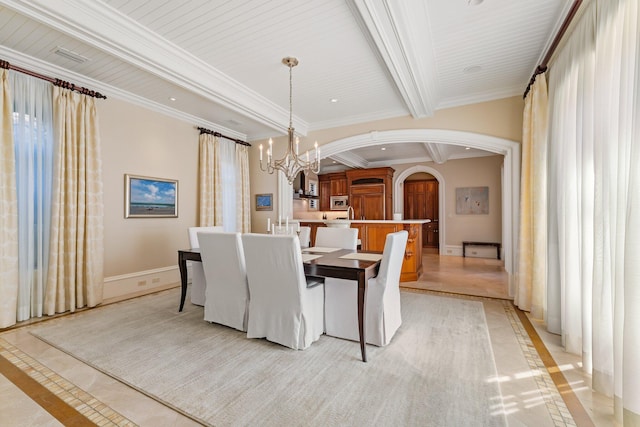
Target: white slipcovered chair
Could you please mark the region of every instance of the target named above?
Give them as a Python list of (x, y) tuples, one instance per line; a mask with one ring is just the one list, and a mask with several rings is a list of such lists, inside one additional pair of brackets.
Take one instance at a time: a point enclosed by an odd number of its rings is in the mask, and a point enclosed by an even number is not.
[(242, 331), (246, 331), (249, 295), (244, 254), (240, 233), (208, 232), (198, 232), (198, 239), (206, 283), (204, 311), (204, 320), (228, 326)]
[(308, 248), (310, 245), (310, 241), (311, 227), (305, 226), (301, 226), (300, 229), (299, 237), (300, 243), (301, 248)]
[(350, 228), (318, 227), (317, 229), (315, 242), (314, 246), (321, 247), (327, 247), (357, 250), (357, 243), (358, 229), (354, 228)]
[(245, 255), (250, 296), (247, 338), (265, 338), (270, 341), (295, 349), (306, 349), (323, 334), (324, 298), (322, 285), (307, 287), (298, 236), (291, 235), (243, 234), (242, 239)]
[[(203, 306), (205, 302), (205, 280), (203, 268), (201, 263), (194, 260), (191, 264), (191, 287), (190, 296), (192, 304)], [(223, 226), (211, 226), (209, 227), (189, 227), (188, 234), (191, 248), (199, 248), (198, 238), (197, 233), (201, 231), (210, 232), (223, 232)]]
[[(365, 305), (366, 318), (365, 325), (367, 343), (382, 346), (388, 345), (396, 331), (402, 323), (401, 314), (399, 282), (408, 235), (407, 231), (389, 233), (386, 237), (383, 253), (378, 275), (368, 281)], [(339, 279), (325, 278), (325, 331), (327, 335), (352, 340), (359, 341), (359, 335), (357, 309), (357, 282)]]

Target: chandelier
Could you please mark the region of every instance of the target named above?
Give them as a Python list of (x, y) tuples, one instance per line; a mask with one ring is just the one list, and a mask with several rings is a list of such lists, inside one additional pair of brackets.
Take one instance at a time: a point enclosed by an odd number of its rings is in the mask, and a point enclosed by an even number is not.
[(318, 174), (320, 171), (320, 150), (316, 142), (314, 145), (313, 159), (310, 159), (309, 151), (306, 152), (306, 158), (302, 159), (299, 155), (299, 138), (294, 135), (294, 129), (292, 123), (292, 68), (298, 65), (298, 60), (293, 57), (285, 57), (281, 62), (289, 68), (290, 93), (289, 97), (290, 117), (288, 131), (288, 144), (286, 153), (283, 158), (276, 160), (273, 159), (273, 140), (270, 138), (268, 142), (269, 146), (266, 153), (266, 167), (263, 163), (263, 148), (262, 143), (259, 147), (260, 151), (260, 166), (261, 170), (272, 174), (277, 170), (281, 171), (285, 176), (290, 184), (292, 184), (299, 172), (303, 171), (307, 175), (310, 173)]

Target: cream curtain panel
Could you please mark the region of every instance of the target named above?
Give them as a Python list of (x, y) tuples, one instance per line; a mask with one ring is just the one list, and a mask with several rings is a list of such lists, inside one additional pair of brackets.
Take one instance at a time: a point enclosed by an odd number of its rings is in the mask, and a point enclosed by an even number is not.
[(594, 389), (614, 397), (615, 418), (618, 425), (640, 426), (640, 182), (640, 12), (637, 0), (594, 0), (586, 5), (584, 13), (549, 70), (550, 131), (549, 136), (549, 219), (547, 324), (550, 330), (561, 332), (565, 350), (582, 355), (584, 369), (592, 373)]
[(201, 133), (199, 139), (199, 226), (203, 227), (208, 226), (222, 225), (222, 187), (219, 163), (220, 163), (220, 156), (218, 138), (211, 134)]
[(546, 201), (547, 169), (548, 95), (545, 74), (539, 74), (526, 97), (523, 120), (522, 164), (521, 169), (520, 233), (519, 240), (517, 284), (515, 291), (514, 302), (520, 309), (531, 312), (532, 316), (538, 319), (544, 319), (546, 310), (546, 266), (547, 224), (546, 219), (547, 205)]
[(251, 232), (250, 212), (250, 198), (249, 175), (249, 147), (240, 144), (236, 144), (236, 192), (237, 196), (236, 201), (236, 222), (237, 230), (242, 233), (246, 233)]
[(248, 147), (229, 141), (220, 141), (216, 136), (202, 132), (199, 137), (199, 226), (223, 226), (226, 231), (250, 232), (250, 205)]
[(59, 312), (70, 311), (86, 306), (93, 307), (102, 302), (104, 277), (103, 268), (103, 198), (101, 152), (95, 99), (66, 89), (54, 87), (53, 97), (54, 107), (54, 130), (55, 150), (49, 271), (45, 299), (45, 314), (51, 315)]
[(0, 155), (0, 269), (0, 328), (11, 326), (16, 323), (16, 317), (18, 290), (18, 222), (15, 165), (12, 118), (12, 104), (9, 89), (9, 70), (3, 69), (0, 72), (1, 81), (0, 94)]

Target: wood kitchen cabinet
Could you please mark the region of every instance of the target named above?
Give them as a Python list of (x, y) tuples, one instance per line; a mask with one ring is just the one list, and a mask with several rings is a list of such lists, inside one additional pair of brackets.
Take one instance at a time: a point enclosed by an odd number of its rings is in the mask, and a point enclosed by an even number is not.
[(320, 202), (320, 211), (327, 211), (331, 210), (330, 202), (331, 196), (340, 196), (349, 195), (346, 176), (344, 172), (335, 172), (326, 174), (318, 175), (319, 182)]
[(391, 219), (393, 210), (392, 201), (393, 176), (394, 170), (388, 166), (383, 168), (361, 169), (357, 169), (345, 171), (347, 182), (347, 188), (349, 192), (349, 203), (353, 207), (355, 215), (355, 219), (374, 220), (380, 220)]
[(319, 195), (320, 199), (319, 204), (319, 211), (326, 211), (330, 210), (331, 185), (330, 181), (323, 181), (320, 179), (321, 175), (319, 177)]
[(346, 175), (342, 174), (330, 180), (330, 190), (332, 196), (341, 195), (348, 195)]
[(351, 193), (349, 197), (349, 201), (354, 211), (354, 218), (361, 220), (385, 220), (385, 198), (384, 187), (380, 184), (373, 184), (371, 185), (361, 185), (355, 186), (351, 189)]

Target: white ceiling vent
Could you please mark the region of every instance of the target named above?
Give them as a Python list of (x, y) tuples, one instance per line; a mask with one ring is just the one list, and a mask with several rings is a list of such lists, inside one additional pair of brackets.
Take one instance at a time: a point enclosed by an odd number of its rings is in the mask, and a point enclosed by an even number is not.
[(78, 63), (83, 63), (89, 61), (89, 58), (83, 56), (75, 52), (69, 50), (65, 48), (59, 46), (54, 49), (53, 48), (53, 53), (74, 61)]

